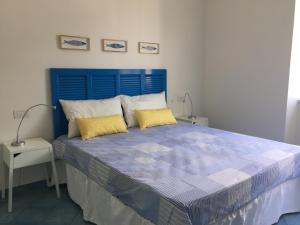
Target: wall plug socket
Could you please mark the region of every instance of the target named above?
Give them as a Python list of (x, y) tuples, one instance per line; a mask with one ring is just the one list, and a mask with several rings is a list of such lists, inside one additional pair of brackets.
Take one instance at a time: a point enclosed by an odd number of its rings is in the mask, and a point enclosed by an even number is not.
[(177, 102), (184, 102), (185, 101), (185, 97), (183, 96), (178, 96), (177, 98)]
[[(13, 110), (13, 118), (16, 119), (21, 119), (23, 116), (25, 112), (24, 110)], [(26, 118), (30, 117), (29, 116), (28, 112), (27, 115), (24, 117)]]

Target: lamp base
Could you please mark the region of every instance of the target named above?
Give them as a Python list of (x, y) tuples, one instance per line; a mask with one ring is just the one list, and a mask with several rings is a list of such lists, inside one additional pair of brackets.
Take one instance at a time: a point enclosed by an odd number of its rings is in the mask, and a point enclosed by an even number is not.
[(196, 119), (197, 117), (198, 116), (191, 115), (187, 117), (189, 118), (187, 119)]
[(16, 147), (21, 147), (25, 145), (25, 141), (21, 140), (17, 141), (13, 141), (11, 144), (11, 146)]

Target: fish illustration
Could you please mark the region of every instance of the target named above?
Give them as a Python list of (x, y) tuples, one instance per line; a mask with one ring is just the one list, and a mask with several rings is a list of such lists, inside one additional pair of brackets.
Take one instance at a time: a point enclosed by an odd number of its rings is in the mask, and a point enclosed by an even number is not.
[(106, 44), (107, 47), (109, 47), (117, 49), (124, 48), (125, 46), (121, 44), (115, 43), (111, 43), (113, 44)]
[(64, 40), (64, 43), (67, 44), (74, 46), (83, 46), (87, 44), (86, 42), (75, 40), (68, 40), (70, 41)]
[(157, 48), (152, 46), (143, 46), (142, 48), (150, 51), (154, 51), (158, 49)]

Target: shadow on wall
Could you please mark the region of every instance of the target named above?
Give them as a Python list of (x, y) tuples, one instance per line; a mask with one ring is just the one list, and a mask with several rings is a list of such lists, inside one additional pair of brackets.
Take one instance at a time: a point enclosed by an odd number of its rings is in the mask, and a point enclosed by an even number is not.
[(286, 119), (285, 138), (285, 142), (292, 144), (300, 145), (300, 102), (299, 98), (294, 98), (290, 97), (288, 98), (287, 107)]
[(295, 122), (296, 127), (295, 136), (295, 142), (292, 144), (300, 145), (300, 125), (299, 127), (300, 123), (299, 125), (300, 121), (300, 108), (299, 110), (300, 105), (300, 101), (298, 99), (297, 106), (296, 114), (297, 116), (297, 120), (295, 121), (296, 123)]

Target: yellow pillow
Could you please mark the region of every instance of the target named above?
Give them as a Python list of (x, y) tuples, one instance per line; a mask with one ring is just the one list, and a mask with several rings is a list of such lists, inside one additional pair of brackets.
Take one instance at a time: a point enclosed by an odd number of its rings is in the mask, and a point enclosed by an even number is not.
[(136, 110), (135, 112), (135, 116), (138, 122), (140, 128), (143, 129), (149, 127), (157, 126), (162, 125), (176, 124), (177, 122), (172, 112), (169, 108), (162, 108), (164, 109), (144, 110)]
[(76, 118), (76, 122), (80, 132), (82, 139), (85, 140), (98, 136), (102, 135), (111, 134), (115, 133), (128, 132), (127, 128), (123, 119), (121, 115), (115, 115), (111, 116), (104, 116), (88, 118)]

